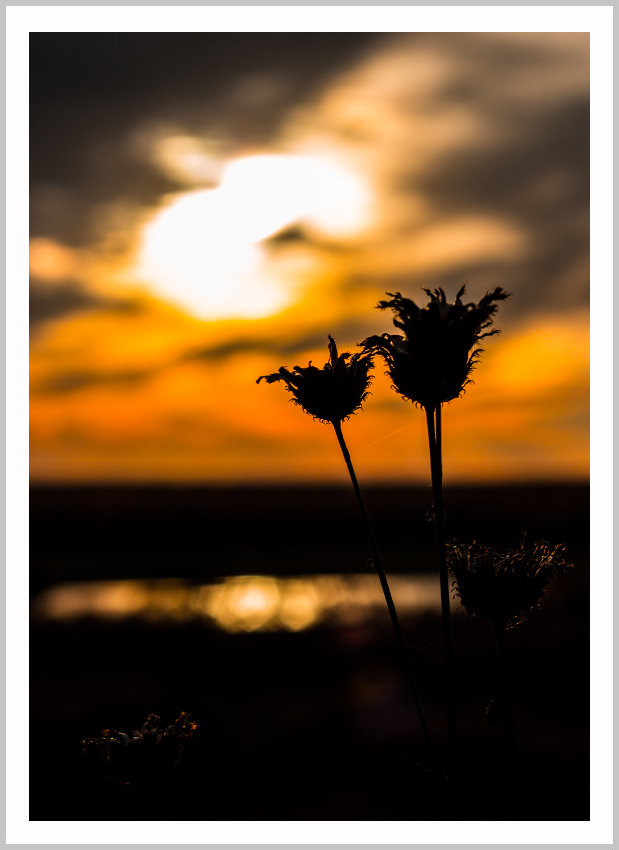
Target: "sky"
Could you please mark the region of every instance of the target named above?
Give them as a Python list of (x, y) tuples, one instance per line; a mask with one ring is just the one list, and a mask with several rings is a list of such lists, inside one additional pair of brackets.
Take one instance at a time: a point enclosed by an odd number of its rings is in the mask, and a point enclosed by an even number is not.
[[(43, 33), (31, 33), (31, 473), (34, 483), (344, 483), (346, 474), (332, 429), (303, 414), (279, 385), (255, 384), (258, 377), (286, 366), (326, 363), (328, 333), (342, 350), (354, 351), (364, 336), (392, 330), (390, 314), (374, 309), (385, 293), (399, 291), (423, 305), (423, 287), (443, 287), (451, 299), (464, 281), (471, 301), (500, 285), (513, 296), (498, 309), (496, 327), (464, 396), (446, 406), (444, 418), (445, 479), (455, 483), (582, 480), (588, 476), (589, 33)], [(375, 483), (425, 482), (429, 478), (424, 415), (392, 390), (379, 362), (368, 401), (343, 427), (360, 479)]]

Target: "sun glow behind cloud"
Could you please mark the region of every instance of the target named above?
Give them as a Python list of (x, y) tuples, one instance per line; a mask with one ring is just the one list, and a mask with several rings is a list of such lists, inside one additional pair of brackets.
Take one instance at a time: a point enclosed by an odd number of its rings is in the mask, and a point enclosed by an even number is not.
[(289, 305), (297, 294), (294, 280), (287, 280), (272, 274), (265, 268), (265, 252), (260, 243), (290, 225), (301, 222), (308, 228), (324, 235), (345, 237), (358, 234), (370, 221), (370, 194), (360, 177), (332, 161), (319, 157), (284, 155), (254, 155), (232, 161), (223, 170), (220, 187), (182, 193), (168, 201), (144, 227), (137, 274), (159, 294), (201, 318), (212, 320), (227, 318), (261, 318), (278, 312)]

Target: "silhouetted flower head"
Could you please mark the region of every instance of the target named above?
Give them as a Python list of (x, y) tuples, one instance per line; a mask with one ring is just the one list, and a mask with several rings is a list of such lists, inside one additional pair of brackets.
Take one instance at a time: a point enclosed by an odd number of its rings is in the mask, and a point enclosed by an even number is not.
[(564, 546), (559, 544), (552, 550), (545, 541), (535, 542), (531, 548), (524, 549), (524, 538), (517, 550), (503, 550), (476, 544), (468, 545), (455, 541), (448, 546), (447, 555), (448, 565), (455, 577), (456, 592), (470, 616), (478, 617), (498, 628), (512, 627), (526, 619), (538, 605), (556, 575), (561, 574), (571, 567), (563, 558)]
[(397, 314), (392, 323), (405, 334), (386, 334), (370, 336), (361, 343), (365, 352), (381, 355), (385, 359), (394, 388), (405, 398), (425, 408), (433, 407), (458, 397), (469, 380), (469, 376), (482, 349), (474, 347), (485, 337), (498, 333), (496, 329), (483, 333), (492, 323), (491, 318), (498, 308), (496, 303), (510, 296), (499, 287), (487, 294), (477, 303), (463, 303), (461, 299), (465, 292), (464, 285), (457, 294), (453, 304), (447, 302), (444, 291), (440, 288), (434, 291), (424, 288), (430, 299), (426, 307), (419, 308), (414, 301), (399, 294), (388, 293), (392, 300), (379, 302), (378, 309), (390, 308)]
[(259, 377), (257, 383), (264, 379), (268, 384), (284, 380), (288, 391), (292, 393), (294, 402), (302, 407), (305, 412), (323, 422), (339, 423), (361, 408), (363, 402), (369, 394), (368, 389), (371, 379), (368, 374), (373, 365), (371, 353), (339, 354), (334, 339), (329, 335), (329, 360), (321, 370), (310, 363), (307, 367), (295, 366), (292, 371), (282, 367), (275, 373)]
[(106, 765), (108, 778), (114, 780), (127, 788), (141, 788), (159, 786), (169, 780), (174, 772), (183, 749), (197, 728), (197, 724), (189, 720), (189, 715), (182, 711), (180, 717), (172, 724), (162, 729), (159, 716), (151, 714), (141, 728), (128, 734), (106, 729), (99, 738), (87, 738), (82, 742), (84, 755), (93, 756)]

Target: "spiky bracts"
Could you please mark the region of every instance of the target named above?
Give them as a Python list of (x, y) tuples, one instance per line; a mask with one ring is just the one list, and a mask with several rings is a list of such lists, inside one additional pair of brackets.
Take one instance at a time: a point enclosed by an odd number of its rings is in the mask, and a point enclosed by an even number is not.
[(554, 578), (571, 567), (564, 558), (564, 546), (560, 544), (551, 549), (545, 541), (536, 542), (529, 548), (525, 548), (524, 539), (517, 550), (503, 550), (474, 543), (469, 545), (454, 541), (447, 548), (447, 562), (455, 578), (455, 589), (469, 615), (490, 623), (497, 629), (515, 626), (524, 620), (538, 607)]
[(82, 741), (83, 755), (93, 757), (104, 765), (108, 778), (120, 784), (125, 789), (136, 789), (160, 788), (171, 779), (184, 748), (191, 739), (198, 725), (189, 719), (189, 715), (183, 711), (178, 719), (167, 727), (160, 727), (160, 717), (151, 713), (141, 728), (128, 734), (108, 729), (104, 730), (101, 737), (91, 737)]
[(424, 289), (430, 299), (426, 307), (418, 307), (414, 301), (397, 293), (387, 293), (392, 300), (379, 302), (378, 309), (392, 309), (396, 314), (393, 325), (403, 331), (404, 335), (386, 334), (370, 336), (361, 343), (365, 353), (381, 355), (385, 360), (394, 388), (405, 398), (427, 409), (457, 398), (470, 380), (469, 376), (482, 349), (475, 347), (483, 338), (498, 333), (497, 329), (483, 333), (491, 324), (499, 303), (510, 295), (500, 288), (486, 294), (478, 303), (464, 303), (461, 299), (465, 292), (464, 285), (457, 294), (454, 303), (447, 302), (444, 291)]
[(283, 380), (288, 391), (292, 393), (294, 402), (302, 407), (303, 411), (325, 423), (339, 423), (358, 411), (369, 394), (368, 390), (371, 380), (369, 372), (373, 364), (372, 354), (368, 353), (346, 353), (339, 354), (334, 339), (329, 335), (329, 360), (321, 370), (310, 363), (307, 367), (295, 366), (291, 371), (282, 366), (276, 373), (259, 377), (257, 383), (264, 379), (268, 384)]

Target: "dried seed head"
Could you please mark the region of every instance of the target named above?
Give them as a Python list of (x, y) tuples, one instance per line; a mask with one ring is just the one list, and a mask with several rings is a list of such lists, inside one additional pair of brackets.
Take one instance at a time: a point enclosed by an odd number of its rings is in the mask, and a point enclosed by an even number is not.
[(424, 289), (430, 299), (426, 307), (420, 308), (411, 300), (398, 293), (388, 293), (392, 300), (379, 302), (378, 309), (390, 308), (397, 314), (392, 323), (405, 334), (386, 334), (371, 336), (361, 343), (365, 352), (381, 355), (385, 359), (394, 388), (405, 398), (425, 408), (430, 408), (454, 399), (462, 393), (476, 362), (483, 349), (474, 348), (482, 338), (498, 333), (498, 329), (483, 333), (493, 323), (491, 318), (498, 308), (496, 303), (510, 296), (500, 287), (483, 297), (478, 304), (461, 302), (465, 289), (464, 285), (457, 294), (453, 304), (447, 302), (444, 291)]
[(172, 777), (183, 749), (199, 725), (189, 720), (189, 715), (183, 712), (173, 724), (166, 727), (160, 727), (160, 718), (152, 713), (141, 728), (128, 734), (107, 729), (97, 738), (88, 738), (83, 741), (82, 755), (91, 756), (105, 764), (108, 777), (128, 789), (139, 787), (143, 789), (164, 784)]
[(339, 354), (334, 339), (329, 335), (329, 360), (322, 369), (312, 366), (311, 361), (307, 367), (295, 366), (292, 371), (282, 367), (275, 373), (259, 377), (257, 383), (264, 379), (269, 383), (284, 381), (288, 391), (292, 393), (294, 402), (302, 407), (305, 412), (323, 422), (339, 423), (358, 411), (369, 394), (368, 389), (372, 379), (368, 374), (373, 364), (372, 355), (368, 353), (346, 353)]
[(503, 550), (476, 544), (468, 545), (455, 541), (448, 546), (447, 557), (448, 565), (455, 577), (455, 589), (469, 615), (490, 623), (496, 628), (513, 627), (527, 618), (537, 607), (556, 575), (561, 574), (571, 567), (563, 558), (564, 546), (559, 544), (552, 550), (545, 541), (535, 542), (531, 548), (524, 549), (524, 538), (519, 548), (514, 550)]

